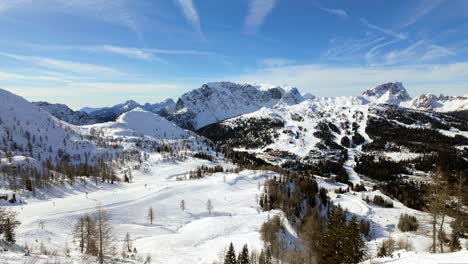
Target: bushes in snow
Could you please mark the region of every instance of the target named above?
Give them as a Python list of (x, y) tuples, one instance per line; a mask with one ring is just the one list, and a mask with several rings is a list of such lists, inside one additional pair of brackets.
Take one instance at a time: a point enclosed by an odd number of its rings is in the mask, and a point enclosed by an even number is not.
[(399, 219), (398, 228), (400, 231), (405, 232), (417, 231), (419, 224), (417, 218), (414, 216), (406, 214), (401, 214)]

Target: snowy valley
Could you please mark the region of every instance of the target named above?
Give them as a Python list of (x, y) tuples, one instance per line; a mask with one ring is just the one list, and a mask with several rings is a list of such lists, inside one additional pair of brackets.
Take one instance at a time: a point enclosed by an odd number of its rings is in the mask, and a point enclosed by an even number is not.
[(387, 83), (368, 90), (357, 96), (324, 98), (301, 94), (299, 89), (287, 86), (220, 82), (206, 84), (183, 95), (175, 102), (171, 99), (155, 104), (130, 101), (111, 107), (73, 111), (65, 105), (42, 102), (32, 103), (5, 90), (0, 90), (0, 231), (0, 263), (129, 263), (231, 263), (233, 254), (238, 263), (415, 263), (462, 263), (468, 259), (468, 98), (427, 95), (412, 98), (401, 83)]

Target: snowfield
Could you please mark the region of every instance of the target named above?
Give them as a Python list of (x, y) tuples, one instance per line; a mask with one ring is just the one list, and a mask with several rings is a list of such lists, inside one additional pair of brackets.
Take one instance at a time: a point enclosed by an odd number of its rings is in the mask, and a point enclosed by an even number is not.
[[(79, 192), (69, 193), (62, 197), (51, 197), (47, 200), (29, 199), (23, 206), (11, 207), (19, 213), (20, 224), (17, 240), (18, 245), (27, 245), (35, 251), (39, 248), (42, 241), (50, 250), (63, 254), (67, 246), (72, 249), (78, 247), (73, 242), (71, 231), (78, 217), (87, 213), (92, 213), (100, 204), (108, 213), (114, 232), (117, 249), (121, 251), (123, 240), (128, 231), (140, 256), (152, 255), (153, 263), (213, 263), (231, 241), (239, 248), (246, 243), (253, 249), (260, 249), (263, 245), (259, 233), (260, 226), (270, 217), (281, 212), (262, 212), (258, 206), (257, 195), (261, 192), (260, 185), (268, 177), (272, 177), (273, 173), (253, 171), (243, 171), (239, 173), (217, 173), (200, 180), (175, 180), (179, 176), (183, 176), (201, 164), (210, 165), (207, 161), (192, 159), (183, 162), (171, 164), (160, 162), (160, 155), (156, 154), (150, 157), (151, 173), (134, 172), (134, 183), (102, 186), (94, 191), (90, 188), (85, 189), (90, 193)], [(0, 263), (23, 263), (26, 258), (10, 253), (0, 255)], [(151, 226), (147, 217), (149, 207), (153, 207), (155, 214), (155, 221)], [(210, 198), (214, 208), (210, 216), (207, 211), (206, 204)], [(182, 211), (179, 206), (182, 199), (186, 202), (186, 210)], [(81, 263), (78, 256), (71, 254), (76, 263)], [(39, 228), (40, 220), (44, 221), (44, 229)], [(226, 169), (233, 166), (225, 164)]]

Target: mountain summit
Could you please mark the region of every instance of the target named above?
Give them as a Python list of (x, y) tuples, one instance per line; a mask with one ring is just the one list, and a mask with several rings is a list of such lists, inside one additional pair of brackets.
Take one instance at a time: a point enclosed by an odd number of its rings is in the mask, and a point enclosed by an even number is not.
[(296, 88), (285, 86), (274, 86), (258, 84), (240, 84), (229, 82), (215, 82), (202, 85), (200, 88), (193, 90), (181, 96), (176, 104), (175, 113), (168, 118), (184, 128), (197, 129), (207, 125), (221, 121), (225, 119), (256, 111), (263, 107), (267, 107), (271, 108), (279, 103), (287, 105), (301, 103), (305, 99)]
[(392, 82), (388, 83), (382, 84), (368, 90), (363, 93), (363, 97), (371, 103), (382, 104), (398, 105), (403, 102), (409, 101), (412, 99), (404, 87), (401, 82)]

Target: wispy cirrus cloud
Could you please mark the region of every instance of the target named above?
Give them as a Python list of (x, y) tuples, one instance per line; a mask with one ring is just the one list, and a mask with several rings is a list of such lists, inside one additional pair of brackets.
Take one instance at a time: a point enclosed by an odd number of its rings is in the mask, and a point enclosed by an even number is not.
[(442, 4), (445, 0), (423, 0), (411, 11), (411, 15), (405, 20), (401, 23), (401, 27), (406, 27), (412, 25), (416, 23), (421, 19), (429, 14)]
[(200, 19), (200, 18), (193, 2), (193, 0), (174, 0), (179, 8), (180, 9), (187, 20), (195, 30), (201, 32)]
[(0, 0), (0, 12), (7, 12), (11, 10), (21, 11), (24, 10), (34, 10), (43, 14), (54, 13), (78, 14), (108, 23), (126, 28), (133, 32), (141, 39), (143, 38), (142, 30), (139, 21), (143, 14), (137, 12), (134, 7), (134, 2), (127, 0), (33, 0)]
[(150, 60), (154, 58), (153, 54), (143, 49), (125, 47), (110, 45), (103, 45), (101, 46), (97, 46), (96, 48), (97, 50), (101, 50), (105, 52), (117, 54), (122, 55), (129, 57), (134, 58), (145, 60)]
[(408, 36), (406, 33), (402, 33), (396, 32), (390, 29), (382, 27), (376, 25), (371, 23), (365, 19), (361, 19), (361, 22), (369, 28), (380, 32), (388, 36), (390, 36), (400, 40), (404, 40), (408, 38)]
[(71, 61), (65, 60), (61, 60), (47, 57), (33, 56), (21, 55), (9, 53), (0, 53), (0, 57), (1, 56), (17, 60), (26, 62), (32, 64), (45, 68), (73, 74), (101, 74), (112, 75), (123, 74), (119, 70), (109, 67), (93, 64)]
[(455, 55), (455, 51), (445, 47), (438, 45), (432, 44), (425, 40), (420, 40), (403, 49), (395, 50), (390, 51), (384, 55), (384, 64), (395, 64), (409, 62), (426, 62), (431, 61), (442, 58)]
[(347, 19), (349, 16), (347, 12), (345, 10), (341, 9), (337, 9), (322, 7), (320, 7), (320, 9), (330, 14), (340, 17), (344, 19)]
[(276, 4), (277, 0), (249, 0), (248, 8), (248, 12), (245, 21), (245, 32), (248, 34), (255, 34), (263, 24), (266, 18), (270, 15)]

